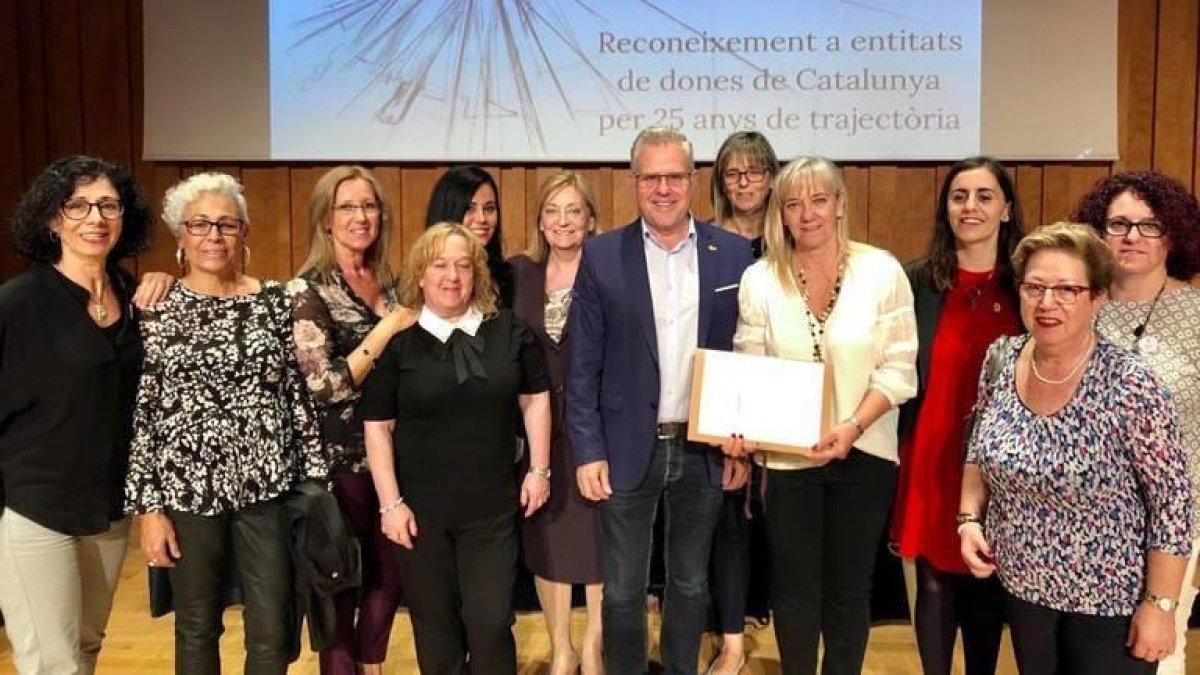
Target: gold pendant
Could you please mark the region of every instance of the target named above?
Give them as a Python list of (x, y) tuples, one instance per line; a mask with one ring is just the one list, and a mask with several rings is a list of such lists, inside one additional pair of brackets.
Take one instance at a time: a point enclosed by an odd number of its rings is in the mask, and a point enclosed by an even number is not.
[(104, 322), (108, 316), (108, 310), (102, 303), (94, 303), (90, 305), (91, 307), (91, 314), (97, 322)]

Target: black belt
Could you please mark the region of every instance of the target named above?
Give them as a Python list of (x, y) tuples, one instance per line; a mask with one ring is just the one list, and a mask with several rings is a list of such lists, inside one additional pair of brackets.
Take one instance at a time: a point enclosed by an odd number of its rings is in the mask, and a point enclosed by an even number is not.
[(682, 438), (686, 438), (688, 425), (686, 421), (683, 422), (674, 422), (658, 423), (656, 427), (656, 434), (657, 440), (670, 440)]

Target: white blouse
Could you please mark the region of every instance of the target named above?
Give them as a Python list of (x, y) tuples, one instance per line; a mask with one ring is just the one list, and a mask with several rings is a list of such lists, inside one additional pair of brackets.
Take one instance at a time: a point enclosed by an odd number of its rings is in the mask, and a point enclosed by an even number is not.
[[(897, 406), (916, 395), (918, 381), (915, 366), (918, 344), (912, 290), (900, 264), (890, 253), (868, 245), (855, 242), (850, 243), (840, 294), (826, 324), (821, 347), (828, 367), (833, 371), (835, 420), (844, 420), (853, 414), (868, 391), (873, 388), (891, 402), (893, 407), (867, 428), (853, 446), (862, 451), (898, 463)], [(746, 269), (739, 288), (739, 323), (733, 340), (735, 351), (803, 361), (813, 361), (813, 339), (801, 295), (785, 291), (766, 258)], [(796, 456), (772, 452), (759, 452), (755, 460), (774, 469), (811, 469), (812, 463)]]

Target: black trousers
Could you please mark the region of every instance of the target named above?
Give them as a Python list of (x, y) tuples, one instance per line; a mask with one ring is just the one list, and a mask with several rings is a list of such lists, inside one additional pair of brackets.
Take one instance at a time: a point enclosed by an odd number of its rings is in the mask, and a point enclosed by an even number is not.
[(767, 472), (766, 515), (772, 554), (773, 607), (782, 668), (787, 675), (817, 673), (818, 645), (823, 637), (825, 650), (821, 670), (824, 675), (860, 674), (869, 637), (871, 580), (879, 541), (890, 509), (895, 480), (895, 464), (852, 448), (848, 458), (813, 469)]
[(518, 543), (514, 512), (509, 512), (450, 526), (432, 522), (416, 514), (420, 531), (412, 550), (393, 545), (413, 628), (418, 664), (422, 673), (429, 675), (514, 675), (516, 671), (515, 641), (512, 632), (513, 623), (512, 598), (517, 563)]
[(1063, 612), (1027, 602), (1006, 593), (1006, 603), (1016, 662), (1021, 675), (1152, 675), (1157, 669), (1157, 664), (1134, 658), (1125, 644), (1132, 618), (1128, 616), (1112, 617)]
[[(713, 538), (709, 572), (709, 584), (713, 606), (710, 628), (721, 634), (742, 634), (746, 620), (748, 616), (762, 624), (768, 623), (770, 614), (769, 591), (769, 543), (760, 495), (760, 470), (755, 469), (747, 487), (737, 491), (724, 493), (722, 504)], [(748, 507), (750, 518), (745, 514)]]
[(283, 675), (288, 668), (293, 614), (293, 576), (286, 532), (280, 518), (281, 500), (275, 499), (231, 513), (209, 517), (168, 510), (183, 556), (169, 572), (175, 608), (176, 675), (216, 675), (221, 672), (218, 640), (224, 630), (223, 621), (222, 572), (231, 562), (241, 580), (244, 604), (245, 674), (250, 675)]

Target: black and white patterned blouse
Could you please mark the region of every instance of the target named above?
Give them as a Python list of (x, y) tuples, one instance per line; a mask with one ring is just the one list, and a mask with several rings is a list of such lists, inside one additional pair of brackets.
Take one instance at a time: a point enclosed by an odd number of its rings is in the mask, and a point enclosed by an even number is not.
[(261, 292), (231, 297), (204, 296), (177, 282), (162, 302), (142, 316), (141, 330), (145, 351), (144, 369), (135, 407), (134, 436), (126, 485), (126, 511), (139, 513), (166, 508), (207, 517), (233, 511), (279, 496), (303, 478), (324, 479), (329, 474), (312, 400), (297, 365), (293, 340), (291, 301), (280, 284), (264, 280)]
[[(335, 268), (330, 274), (330, 282), (324, 282), (314, 270), (288, 283), (288, 292), (294, 299), (294, 334), (300, 370), (304, 375), (320, 413), (323, 439), (335, 473), (367, 471), (363, 436), (363, 422), (355, 417), (355, 407), (361, 392), (355, 385), (346, 359), (379, 322), (380, 317), (355, 294), (340, 271)], [(389, 312), (399, 306), (395, 286), (383, 289), (382, 296)]]

